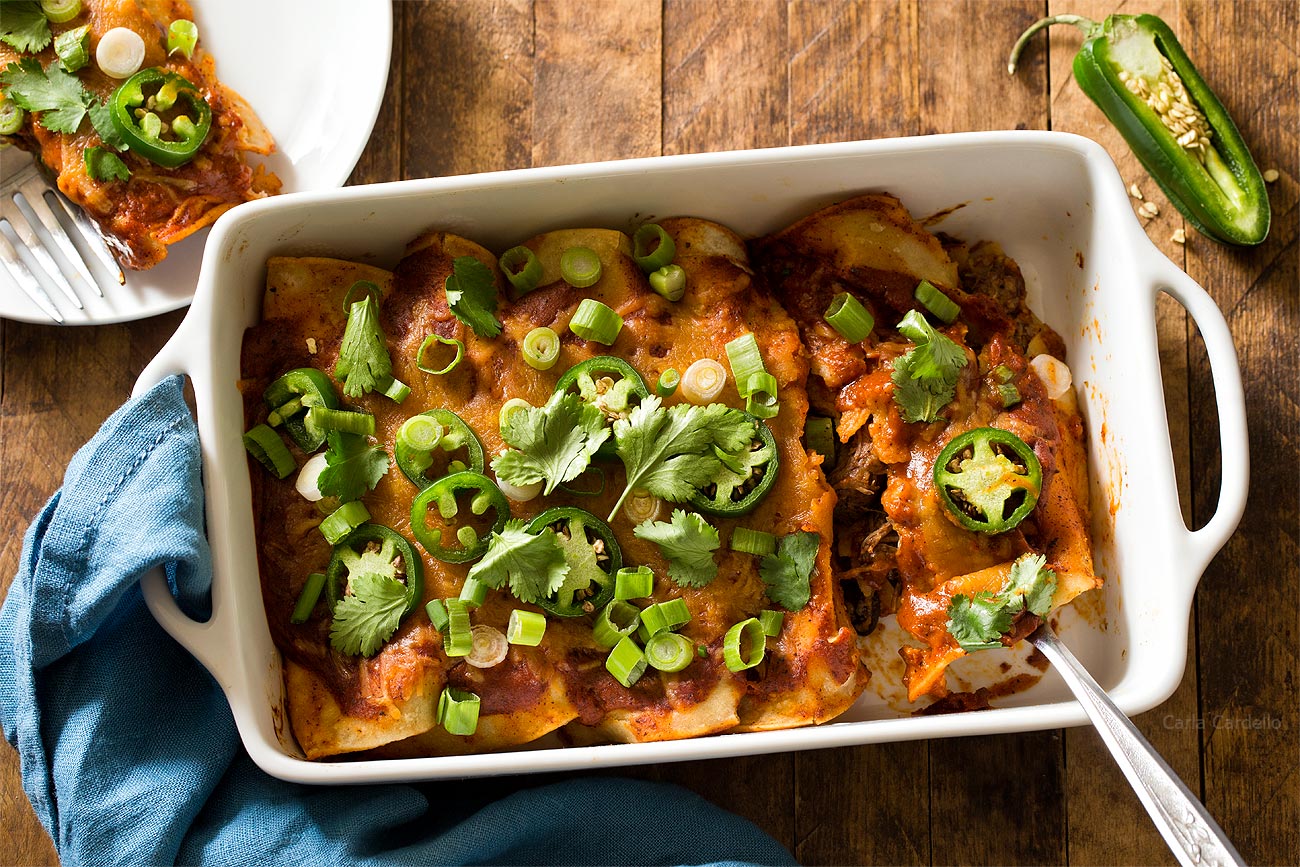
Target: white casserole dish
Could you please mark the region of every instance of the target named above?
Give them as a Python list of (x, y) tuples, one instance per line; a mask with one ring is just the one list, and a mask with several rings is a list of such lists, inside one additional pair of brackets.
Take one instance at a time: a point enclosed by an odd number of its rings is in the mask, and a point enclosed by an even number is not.
[[(918, 217), (962, 204), (939, 227), (965, 240), (997, 239), (1024, 270), (1031, 307), (1065, 339), (1089, 439), (1095, 558), (1106, 587), (1053, 616), (1064, 639), (1126, 713), (1149, 710), (1173, 693), (1184, 667), (1191, 596), (1206, 565), (1235, 529), (1244, 508), (1248, 471), (1244, 402), (1235, 352), (1224, 318), (1209, 296), (1151, 244), (1133, 213), (1123, 183), (1104, 149), (1087, 139), (1051, 132), (992, 132), (647, 159), (404, 182), (280, 197), (240, 206), (221, 218), (208, 240), (194, 304), (178, 331), (139, 378), (137, 395), (172, 373), (188, 374), (196, 393), (214, 574), (212, 618), (199, 624), (180, 613), (160, 572), (145, 579), (145, 599), (162, 626), (210, 670), (228, 697), (244, 744), (257, 765), (278, 778), (310, 783), (353, 783), (521, 773), (698, 759), (889, 741), (1047, 729), (1087, 722), (1063, 683), (1050, 671), (1034, 687), (1002, 700), (994, 711), (912, 718), (885, 685), (898, 682), (893, 651), (872, 653), (873, 687), (838, 721), (817, 727), (656, 743), (523, 749), (495, 754), (398, 760), (315, 763), (304, 760), (285, 724), (280, 658), (269, 634), (260, 591), (238, 381), (242, 333), (258, 319), (268, 256), (325, 255), (392, 267), (408, 240), (432, 225), (457, 232), (499, 251), (544, 230), (589, 224), (626, 229), (647, 218), (681, 214), (712, 218), (750, 237), (775, 230), (823, 205), (862, 191), (889, 190)], [(1218, 512), (1204, 528), (1190, 533), (1181, 519), (1161, 388), (1154, 311), (1161, 289), (1187, 307), (1203, 335), (1213, 372), (1223, 457)], [(953, 670), (958, 683), (988, 683), (998, 662), (1026, 654), (1024, 649), (981, 653)]]

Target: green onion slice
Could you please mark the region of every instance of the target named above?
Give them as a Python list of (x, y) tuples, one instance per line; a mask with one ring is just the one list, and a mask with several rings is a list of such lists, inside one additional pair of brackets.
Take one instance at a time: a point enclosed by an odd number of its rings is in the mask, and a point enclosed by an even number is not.
[(777, 539), (772, 533), (739, 526), (733, 530), (730, 545), (731, 549), (738, 552), (760, 556), (767, 556), (775, 553), (777, 545)]
[(322, 405), (309, 407), (307, 424), (322, 430), (331, 430), (351, 434), (373, 436), (375, 432), (375, 417), (370, 413), (331, 409)]
[(326, 581), (326, 574), (319, 572), (314, 572), (309, 575), (302, 589), (290, 617), (290, 622), (294, 624), (303, 624), (307, 621), (318, 602)]
[[(417, 351), (416, 360), (417, 366), (421, 371), (433, 375), (444, 375), (449, 373), (459, 365), (464, 355), (465, 348), (462, 341), (452, 338), (445, 338), (436, 334), (430, 334), (424, 340)], [(425, 363), (424, 359), (426, 351), (436, 343), (454, 347), (455, 351), (453, 359), (444, 367), (440, 369), (435, 369)]]
[(960, 316), (961, 308), (944, 293), (928, 281), (922, 280), (915, 289), (914, 298), (925, 307), (928, 311), (945, 324), (950, 325)]
[(322, 521), (319, 527), (320, 532), (331, 545), (337, 545), (353, 530), (370, 520), (370, 514), (362, 502), (358, 500), (349, 502), (342, 505)]
[(538, 646), (543, 639), (546, 629), (546, 620), (544, 614), (515, 608), (511, 613), (507, 624), (506, 637), (509, 644), (528, 646)]
[(688, 666), (695, 656), (695, 645), (691, 640), (680, 634), (665, 632), (653, 636), (645, 645), (645, 657), (650, 666), (660, 671), (669, 672), (681, 671)]
[(447, 626), (444, 637), (444, 651), (448, 657), (467, 657), (473, 649), (473, 644), (468, 605), (462, 600), (455, 597), (444, 600), (448, 618)]
[(13, 135), (21, 130), (26, 115), (25, 111), (9, 98), (0, 96), (0, 135)]
[(1016, 376), (1015, 371), (1005, 364), (1000, 364), (991, 371), (996, 382), (1002, 384), (1010, 383)]
[(582, 339), (612, 346), (623, 327), (623, 318), (610, 307), (592, 298), (585, 298), (580, 304), (570, 324), (571, 331)]
[(771, 418), (778, 414), (780, 407), (778, 393), (778, 384), (774, 376), (766, 372), (760, 372), (751, 375), (744, 385), (747, 411), (760, 418)]
[(724, 347), (741, 397), (747, 398), (752, 393), (748, 390), (752, 377), (767, 373), (755, 336), (751, 333), (746, 333), (728, 342)]
[(80, 14), (82, 7), (82, 0), (41, 0), (41, 11), (50, 22), (62, 24), (68, 22)]
[(618, 644), (621, 640), (634, 634), (639, 624), (640, 612), (636, 606), (624, 601), (615, 600), (605, 606), (597, 617), (593, 629), (593, 638), (600, 647), (611, 648)]
[(295, 461), (280, 436), (270, 427), (264, 424), (259, 424), (243, 435), (243, 442), (247, 451), (279, 479), (285, 479), (296, 467)]
[(359, 280), (352, 285), (344, 296), (343, 309), (349, 312), (355, 297), (359, 292), (363, 292), (371, 297), (377, 306), (382, 298), (382, 294), (377, 284), (371, 281)]
[(820, 454), (830, 463), (834, 461), (836, 450), (836, 444), (833, 420), (827, 417), (809, 416), (805, 422), (804, 439), (807, 448)]
[(757, 618), (750, 618), (734, 625), (725, 633), (723, 649), (725, 666), (732, 672), (738, 672), (752, 668), (762, 662), (766, 649), (766, 636), (763, 626)]
[(645, 642), (658, 633), (672, 631), (692, 619), (686, 601), (678, 597), (664, 602), (650, 605), (641, 611), (641, 624), (638, 630), (638, 636)]
[(397, 379), (390, 377), (383, 389), (384, 395), (400, 405), (410, 394), (411, 390), (408, 386)]
[(449, 622), (447, 608), (441, 599), (434, 598), (428, 602), (425, 609), (432, 625), (440, 632), (446, 630)]
[(451, 687), (445, 687), (438, 700), (437, 713), (438, 722), (452, 735), (469, 736), (475, 734), (480, 711), (480, 698), (473, 693)]
[[(486, 600), (488, 586), (474, 578), (466, 577), (458, 598), (469, 606), (481, 607)], [(467, 542), (460, 538), (459, 530), (467, 529), (473, 534), (473, 528), (462, 526), (457, 532), (458, 539), (464, 547), (470, 548), (478, 541), (476, 536)]]
[(522, 351), (524, 359), (528, 365), (537, 370), (549, 370), (557, 361), (560, 349), (560, 338), (554, 330), (548, 327), (543, 326), (532, 329), (526, 336), (522, 345)]
[(167, 46), (169, 56), (179, 52), (187, 59), (191, 59), (198, 39), (198, 27), (193, 21), (186, 19), (176, 19), (169, 24)]
[(499, 259), (500, 268), (520, 296), (536, 289), (543, 275), (543, 268), (535, 253), (528, 247), (520, 245), (509, 249)]
[(854, 296), (847, 292), (842, 292), (835, 296), (824, 314), (825, 320), (846, 340), (852, 343), (858, 343), (865, 339), (874, 327), (874, 319), (869, 311)]
[(676, 302), (681, 300), (685, 292), (687, 280), (686, 273), (682, 267), (674, 264), (670, 264), (650, 273), (648, 279), (652, 290), (669, 301)]
[(504, 430), (507, 426), (509, 418), (516, 412), (534, 408), (529, 402), (521, 398), (511, 398), (504, 403), (499, 412), (499, 429)]
[(1008, 383), (997, 385), (997, 389), (1004, 409), (1008, 409), (1012, 408), (1020, 403), (1022, 399), (1021, 395), (1018, 389), (1014, 384)]
[(407, 419), (398, 430), (396, 438), (397, 442), (407, 449), (417, 452), (428, 453), (437, 448), (443, 438), (445, 431), (442, 425), (431, 416), (420, 414)]
[(90, 25), (84, 25), (59, 34), (54, 41), (55, 51), (64, 69), (70, 73), (78, 71), (89, 63), (89, 37)]
[(613, 648), (606, 661), (606, 668), (622, 686), (631, 688), (642, 676), (647, 666), (647, 660), (641, 650), (631, 638), (623, 637)]
[(482, 669), (492, 668), (504, 661), (509, 651), (509, 643), (503, 633), (494, 627), (483, 624), (476, 624), (471, 631), (472, 650), (465, 660), (471, 666)]
[(661, 374), (656, 385), (656, 393), (661, 397), (668, 397), (675, 393), (681, 381), (681, 374), (674, 368), (669, 368)]
[(775, 637), (779, 635), (783, 625), (785, 614), (783, 611), (773, 610), (765, 610), (760, 612), (758, 620), (762, 627), (765, 635), (768, 637)]
[(727, 380), (727, 374), (720, 362), (710, 358), (701, 358), (690, 365), (683, 376), (681, 386), (683, 396), (692, 403), (703, 405), (711, 402), (722, 392)]
[(560, 265), (561, 277), (574, 288), (587, 288), (599, 281), (602, 271), (602, 266), (598, 253), (587, 247), (578, 246), (566, 249), (561, 256)]
[(622, 601), (649, 597), (653, 589), (653, 572), (648, 566), (642, 565), (634, 568), (628, 567), (620, 568), (616, 574), (615, 581), (615, 600)]
[(668, 265), (673, 261), (676, 251), (675, 242), (662, 227), (653, 223), (645, 223), (633, 235), (633, 257), (637, 264), (647, 273), (656, 271)]

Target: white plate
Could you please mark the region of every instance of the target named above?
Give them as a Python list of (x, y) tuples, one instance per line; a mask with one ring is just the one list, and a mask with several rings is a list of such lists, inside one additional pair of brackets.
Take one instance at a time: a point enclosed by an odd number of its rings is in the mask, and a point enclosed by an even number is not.
[[(202, 43), (216, 60), (218, 77), (248, 100), (274, 137), (278, 151), (264, 162), (284, 181), (284, 192), (322, 190), (343, 186), (367, 142), (383, 98), (391, 50), (391, 8), (387, 0), (312, 0), (311, 4), (271, 2), (264, 0), (193, 0)], [(86, 307), (77, 311), (52, 284), (45, 287), (70, 324), (100, 324), (137, 320), (189, 305), (197, 285), (202, 253), (209, 231), (205, 229), (171, 247), (164, 262), (149, 271), (127, 272), (125, 286), (118, 287), (103, 277), (106, 298), (95, 297), (85, 285), (74, 284)], [(0, 270), (0, 318), (47, 323), (49, 319), (11, 283), (9, 275)]]

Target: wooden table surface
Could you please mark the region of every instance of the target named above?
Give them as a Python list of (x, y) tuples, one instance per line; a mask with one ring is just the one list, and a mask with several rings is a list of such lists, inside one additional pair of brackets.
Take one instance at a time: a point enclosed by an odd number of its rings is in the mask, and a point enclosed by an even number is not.
[[(1007, 77), (1004, 55), (1022, 29), (1046, 13), (1075, 12), (1099, 19), (1115, 8), (1098, 0), (802, 2), (798, 0), (607, 0), (396, 3), (392, 70), (384, 108), (351, 182), (360, 183), (608, 159), (987, 129), (1054, 129), (1080, 133), (1104, 143), (1122, 171), (1160, 210), (1146, 228), (1159, 247), (1211, 293), (1228, 317), (1244, 373), (1253, 469), (1249, 506), (1241, 528), (1205, 574), (1197, 595), (1185, 679), (1168, 703), (1138, 718), (1139, 726), (1207, 805), (1250, 863), (1300, 863), (1300, 507), (1300, 324), (1296, 204), (1300, 169), (1300, 3), (1289, 0), (1230, 3), (1148, 0), (1121, 11), (1157, 13), (1171, 24), (1242, 130), (1262, 168), (1275, 168), (1272, 235), (1255, 250), (1230, 250), (1187, 230), (1185, 245), (1170, 238), (1184, 223), (1069, 74), (1079, 32), (1062, 27), (1030, 48), (1017, 78)], [(759, 823), (806, 863), (972, 864), (1153, 864), (1173, 861), (1091, 729), (1072, 729), (1011, 736), (883, 745), (628, 770), (634, 776), (675, 781)], [(0, 406), (0, 588), (16, 570), (23, 529), (57, 487), (70, 456), (128, 395), (132, 381), (181, 320), (180, 312), (128, 325), (68, 329), (3, 322)], [(1183, 310), (1170, 301), (1159, 308), (1166, 400), (1185, 516), (1193, 525), (1213, 514), (1218, 483), (1217, 424), (1206, 354)], [(57, 856), (22, 794), (16, 753), (0, 747), (0, 863), (53, 864)], [(491, 781), (495, 790), (535, 785), (543, 778)]]

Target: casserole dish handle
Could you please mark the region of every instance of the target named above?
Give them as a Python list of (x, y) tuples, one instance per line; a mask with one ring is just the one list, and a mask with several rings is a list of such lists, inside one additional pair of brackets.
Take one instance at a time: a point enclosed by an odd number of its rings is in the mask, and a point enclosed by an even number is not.
[(1164, 291), (1180, 303), (1192, 318), (1202, 337), (1211, 369), (1219, 426), (1221, 477), (1217, 506), (1213, 515), (1199, 530), (1189, 531), (1180, 519), (1175, 531), (1184, 540), (1181, 549), (1187, 571), (1198, 580), (1217, 552), (1223, 547), (1238, 525), (1244, 512), (1249, 484), (1249, 445), (1244, 395), (1237, 355), (1229, 328), (1221, 310), (1207, 292), (1178, 267), (1161, 255), (1162, 264), (1149, 282), (1152, 289), (1151, 308), (1153, 312), (1157, 293)]
[[(168, 584), (162, 567), (150, 571), (141, 581), (142, 594), (150, 612), (167, 633), (202, 663), (225, 690), (234, 682), (226, 669), (233, 658), (229, 649), (233, 646), (226, 623), (231, 617), (214, 585), (210, 618), (203, 622), (194, 621), (181, 610)], [(195, 357), (194, 344), (187, 332), (188, 317), (173, 336), (141, 373), (132, 389), (132, 398), (138, 397), (169, 377), (175, 375), (188, 376), (197, 393), (204, 387), (200, 377), (191, 376), (185, 359)], [(197, 404), (204, 405), (205, 395), (197, 394)], [(206, 343), (207, 337), (199, 335), (199, 343)], [(211, 497), (205, 483), (205, 496)]]

